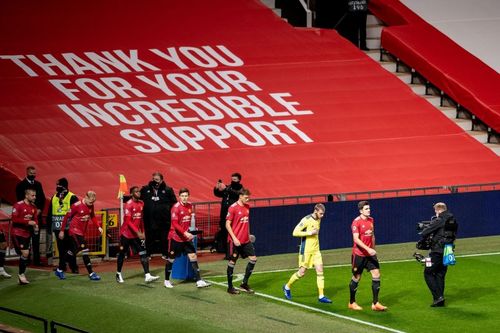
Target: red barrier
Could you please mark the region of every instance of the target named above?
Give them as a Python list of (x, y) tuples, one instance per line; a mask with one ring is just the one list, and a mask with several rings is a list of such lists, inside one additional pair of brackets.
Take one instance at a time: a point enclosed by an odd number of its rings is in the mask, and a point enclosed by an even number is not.
[(370, 2), (372, 12), (390, 26), (383, 29), (382, 36), (382, 47), (413, 68), (431, 82), (497, 132), (500, 132), (500, 75), (495, 71), (429, 24), (417, 16), (400, 2), (395, 0), (375, 0)]

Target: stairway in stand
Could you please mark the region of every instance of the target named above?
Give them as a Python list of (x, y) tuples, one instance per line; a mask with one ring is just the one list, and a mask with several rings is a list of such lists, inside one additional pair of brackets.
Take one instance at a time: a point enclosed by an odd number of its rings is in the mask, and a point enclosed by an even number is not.
[(371, 50), (364, 52), (369, 56), (380, 64), (384, 68), (395, 75), (401, 80), (410, 86), (414, 93), (420, 96), (434, 106), (471, 136), (500, 156), (500, 143), (496, 142), (488, 142), (488, 134), (487, 129), (484, 125), (476, 124), (473, 116), (450, 99), (443, 95), (441, 91), (428, 82), (411, 68), (389, 54), (381, 50), (381, 44), (380, 40), (383, 23), (373, 15), (368, 15), (367, 24), (367, 47)]

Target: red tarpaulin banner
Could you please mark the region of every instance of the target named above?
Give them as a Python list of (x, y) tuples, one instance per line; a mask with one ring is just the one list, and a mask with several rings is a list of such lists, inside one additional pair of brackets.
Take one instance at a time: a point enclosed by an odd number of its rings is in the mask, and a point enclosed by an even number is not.
[(258, 1), (213, 0), (143, 1), (77, 1), (28, 2), (4, 1), (0, 3), (0, 140), (2, 197), (11, 198), (16, 177), (23, 177), (26, 165), (35, 165), (48, 194), (58, 178), (68, 177), (71, 190), (81, 196), (88, 189), (96, 190), (99, 206), (116, 207), (116, 179), (119, 174), (126, 174), (129, 186), (147, 184), (153, 171), (163, 172), (167, 183), (175, 188), (189, 187), (193, 201), (214, 200), (212, 189), (219, 178), (229, 182), (230, 173), (239, 172), (255, 197), (269, 197), (489, 182), (500, 180), (499, 158), (464, 132), (401, 82), (333, 31), (294, 29)]

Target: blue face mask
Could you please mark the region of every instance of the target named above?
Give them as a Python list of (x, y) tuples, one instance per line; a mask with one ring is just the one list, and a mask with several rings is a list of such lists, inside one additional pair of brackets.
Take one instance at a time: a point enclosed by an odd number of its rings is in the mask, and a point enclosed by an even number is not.
[(27, 178), (28, 180), (33, 181), (34, 181), (36, 177), (33, 175), (28, 175)]

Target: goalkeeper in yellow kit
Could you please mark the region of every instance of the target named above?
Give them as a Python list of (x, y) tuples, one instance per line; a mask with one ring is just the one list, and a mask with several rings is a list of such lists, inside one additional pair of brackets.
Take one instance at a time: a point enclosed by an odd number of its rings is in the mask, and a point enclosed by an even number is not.
[(324, 295), (324, 286), (323, 265), (319, 242), (319, 233), (321, 220), (325, 213), (325, 206), (322, 204), (316, 204), (313, 213), (304, 217), (294, 229), (293, 234), (294, 237), (301, 237), (301, 242), (299, 256), (299, 270), (291, 276), (288, 282), (283, 287), (285, 297), (289, 300), (292, 298), (291, 291), (291, 286), (298, 280), (304, 276), (307, 269), (314, 266), (317, 273), (318, 301), (322, 303), (333, 303), (330, 299)]

